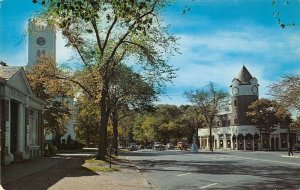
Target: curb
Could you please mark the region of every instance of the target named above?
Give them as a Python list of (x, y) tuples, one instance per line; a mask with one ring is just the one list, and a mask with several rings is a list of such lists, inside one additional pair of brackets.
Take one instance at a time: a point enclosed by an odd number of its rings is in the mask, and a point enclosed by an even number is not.
[(136, 170), (142, 178), (144, 180), (145, 184), (147, 184), (149, 188), (150, 189), (154, 189), (150, 182), (144, 177), (142, 171), (140, 171), (140, 169), (134, 164), (133, 164), (131, 160), (126, 157), (122, 156), (123, 158), (127, 160), (130, 164), (131, 166), (135, 167)]
[(284, 155), (280, 155), (281, 157), (290, 158), (300, 158), (300, 156), (292, 156)]

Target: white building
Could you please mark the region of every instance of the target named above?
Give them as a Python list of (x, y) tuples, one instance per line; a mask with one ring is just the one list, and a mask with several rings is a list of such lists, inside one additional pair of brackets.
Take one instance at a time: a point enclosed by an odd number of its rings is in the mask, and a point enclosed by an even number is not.
[[(216, 119), (217, 127), (212, 129), (213, 149), (220, 149), (243, 150), (262, 150), (267, 149), (269, 144), (271, 150), (286, 150), (288, 145), (287, 142), (288, 138), (287, 129), (278, 126), (274, 132), (270, 134), (270, 138), (268, 138), (267, 134), (261, 133), (257, 128), (246, 114), (249, 105), (258, 99), (259, 90), (259, 85), (257, 79), (251, 75), (244, 65), (237, 77), (233, 79), (230, 87), (231, 89), (231, 98), (228, 105), (229, 111), (220, 113)], [(198, 129), (198, 133), (200, 141), (200, 148), (205, 149), (209, 149), (209, 128)], [(296, 143), (300, 143), (295, 141), (300, 138), (296, 138), (296, 134), (291, 134), (290, 137)]]
[(42, 124), (43, 120), (42, 117), (43, 107), (46, 103), (35, 96), (31, 89), (23, 67), (16, 67), (0, 66), (0, 116), (1, 138), (1, 155), (2, 163), (7, 164), (11, 163), (13, 161), (33, 158), (43, 155), (43, 140), (44, 140)]

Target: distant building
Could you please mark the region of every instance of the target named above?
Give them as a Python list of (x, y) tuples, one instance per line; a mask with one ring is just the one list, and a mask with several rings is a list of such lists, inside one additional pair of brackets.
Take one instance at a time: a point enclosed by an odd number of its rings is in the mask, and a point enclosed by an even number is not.
[[(74, 125), (76, 109), (76, 102), (74, 98), (72, 97), (56, 97), (55, 100), (58, 101), (66, 103), (68, 105), (70, 112), (70, 117), (66, 125), (66, 132), (63, 136), (59, 137), (58, 137), (54, 134), (50, 134), (46, 135), (46, 141), (52, 143), (56, 144), (58, 140), (61, 145), (65, 145), (69, 143), (71, 141), (76, 139), (76, 137), (74, 129)], [(58, 138), (60, 139), (57, 139)]]
[[(264, 132), (261, 135), (256, 125), (254, 125), (246, 113), (248, 110), (248, 106), (259, 98), (259, 85), (257, 79), (251, 75), (245, 66), (243, 66), (239, 74), (233, 79), (230, 87), (231, 89), (231, 97), (226, 110), (219, 113), (215, 121), (218, 126), (212, 129), (213, 148), (218, 149), (245, 150), (262, 150), (267, 149), (269, 143), (271, 150), (286, 150), (288, 145), (287, 142), (288, 138), (287, 129), (278, 126), (274, 132), (270, 134), (270, 139)], [(200, 148), (207, 149), (209, 148), (209, 128), (198, 129), (198, 133), (200, 141)], [(291, 139), (296, 143), (297, 139), (300, 140), (300, 138), (296, 138), (296, 134), (291, 134)]]
[[(56, 61), (56, 33), (55, 28), (48, 25), (39, 24), (41, 25), (37, 26), (33, 20), (29, 20), (28, 28), (29, 32), (28, 41), (28, 66), (31, 66), (37, 63), (38, 57), (44, 54), (53, 57)], [(48, 142), (58, 141), (62, 144), (67, 144), (71, 140), (75, 140), (76, 138), (74, 128), (75, 112), (74, 114), (75, 100), (73, 97), (56, 97), (57, 100), (67, 103), (71, 111), (71, 115), (69, 120), (66, 125), (67, 132), (61, 137), (56, 137), (55, 134), (50, 134), (45, 137)]]
[(23, 67), (16, 67), (0, 66), (0, 116), (1, 138), (1, 157), (2, 163), (7, 164), (11, 163), (13, 161), (34, 158), (43, 154), (43, 130), (42, 125), (43, 121), (42, 117), (43, 107), (46, 103), (35, 96), (31, 89)]

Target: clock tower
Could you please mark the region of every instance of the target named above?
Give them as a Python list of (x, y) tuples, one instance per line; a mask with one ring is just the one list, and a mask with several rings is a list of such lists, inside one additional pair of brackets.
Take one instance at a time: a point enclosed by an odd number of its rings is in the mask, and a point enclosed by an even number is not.
[(28, 39), (28, 66), (31, 66), (37, 63), (37, 61), (38, 57), (44, 54), (51, 56), (56, 60), (56, 32), (54, 28), (50, 26), (39, 25), (38, 27), (37, 23), (36, 25), (34, 20), (29, 20), (28, 23), (28, 34), (29, 32)]
[(253, 102), (257, 100), (258, 100), (258, 87), (259, 85), (256, 78), (252, 76), (245, 66), (243, 66), (237, 77), (234, 78), (231, 84), (231, 102), (232, 112), (231, 123), (234, 125), (251, 125), (252, 123), (248, 116), (247, 117), (248, 107)]

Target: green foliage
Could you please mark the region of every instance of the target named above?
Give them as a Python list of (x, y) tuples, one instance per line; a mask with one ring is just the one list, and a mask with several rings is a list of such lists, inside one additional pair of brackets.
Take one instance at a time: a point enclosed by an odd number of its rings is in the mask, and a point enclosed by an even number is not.
[(152, 85), (148, 83), (144, 80), (142, 75), (135, 73), (133, 69), (121, 63), (116, 69), (114, 73), (114, 76), (111, 81), (111, 87), (109, 91), (110, 101), (111, 107), (118, 107), (116, 108), (123, 107), (128, 108), (135, 111), (140, 110), (146, 110), (151, 108), (154, 101), (157, 100), (157, 94), (159, 94)]
[(61, 101), (57, 101), (54, 99), (50, 101), (47, 102), (49, 103), (45, 106), (44, 119), (44, 129), (45, 127), (47, 133), (51, 133), (56, 135), (58, 136), (62, 136), (66, 131), (66, 125), (70, 116), (69, 108), (67, 104), (66, 103)]
[(96, 160), (95, 158), (93, 158), (85, 160), (85, 164), (83, 166), (88, 169), (95, 172), (108, 172), (119, 171), (119, 168), (113, 167), (109, 168), (108, 165), (108, 163), (104, 161), (100, 160)]
[(275, 101), (266, 99), (261, 99), (252, 103), (249, 107), (249, 112), (247, 112), (247, 114), (258, 127), (258, 129), (262, 132), (269, 134), (275, 130), (276, 126), (276, 125), (281, 124), (287, 127), (289, 127), (289, 126), (292, 122), (291, 114), (285, 109), (285, 107), (279, 104)]
[(80, 141), (85, 143), (87, 147), (91, 144), (95, 146), (96, 145), (98, 141), (98, 137), (99, 119), (99, 115), (100, 115), (98, 107), (92, 102), (91, 102), (89, 98), (83, 94), (81, 95), (83, 96), (78, 97), (77, 109), (77, 113), (75, 119), (75, 128), (76, 136)]
[(53, 145), (50, 145), (49, 148), (49, 154), (52, 155), (56, 155), (57, 153), (57, 147)]
[(157, 105), (154, 112), (149, 112), (142, 115), (137, 116), (135, 120), (133, 131), (134, 137), (135, 140), (145, 144), (151, 143), (154, 141), (161, 141), (165, 143), (172, 141), (176, 142), (182, 138), (186, 138), (191, 141), (193, 135), (195, 131), (195, 125), (186, 118), (189, 110), (189, 106), (184, 106), (178, 107), (174, 105)]

